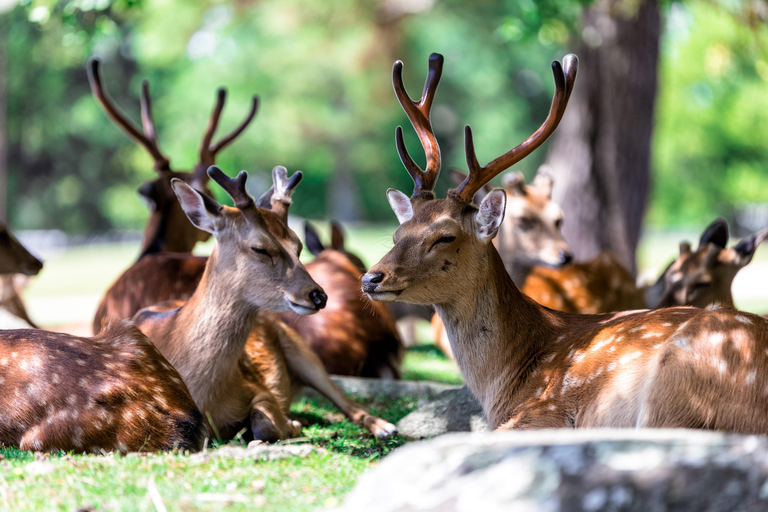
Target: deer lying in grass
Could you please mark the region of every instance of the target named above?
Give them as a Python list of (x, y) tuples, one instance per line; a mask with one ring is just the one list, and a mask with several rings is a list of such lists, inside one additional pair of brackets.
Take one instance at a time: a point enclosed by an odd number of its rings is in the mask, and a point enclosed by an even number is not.
[(12, 235), (4, 224), (0, 223), (0, 329), (36, 328), (29, 317), (20, 295), (20, 290), (23, 286), (18, 278), (22, 276), (33, 276), (39, 273), (43, 265), (41, 261), (34, 256)]
[(473, 194), (491, 179), (532, 152), (554, 131), (564, 112), (576, 76), (577, 58), (571, 55), (553, 65), (556, 88), (550, 113), (542, 126), (523, 143), (483, 167), (477, 162), (471, 129), (465, 128), (465, 149), (470, 176), (445, 199), (435, 199), (432, 191), (441, 165), (439, 149), (428, 117), (442, 67), (442, 56), (430, 56), (430, 70), (421, 100), (413, 103), (402, 88), (402, 62), (394, 65), (395, 92), (421, 139), (427, 155), (426, 171), (422, 171), (407, 153), (399, 126), (396, 140), (401, 159), (416, 183), (412, 197), (392, 189), (386, 193), (400, 224), (394, 235), (394, 246), (363, 278), (363, 289), (373, 300), (398, 300), (435, 305), (446, 326), (456, 360), (468, 386), (481, 403), (492, 428), (623, 427), (684, 427), (717, 429), (748, 433), (764, 433), (768, 428), (768, 322), (761, 317), (728, 309), (677, 308), (595, 315), (576, 315), (545, 309), (521, 293), (510, 278), (492, 242), (504, 217), (506, 195), (502, 189), (492, 190), (477, 207), (472, 202)]
[(152, 292), (154, 288), (160, 288), (166, 299), (180, 300), (189, 297), (175, 292), (175, 283), (156, 279), (159, 275), (175, 269), (183, 275), (190, 264), (172, 253), (190, 253), (198, 241), (206, 241), (210, 235), (194, 227), (187, 219), (180, 207), (171, 187), (171, 179), (177, 178), (210, 195), (206, 169), (215, 163), (217, 154), (236, 139), (252, 121), (258, 108), (258, 97), (254, 96), (250, 110), (245, 119), (238, 127), (213, 144), (213, 138), (217, 129), (226, 98), (226, 92), (223, 88), (218, 90), (216, 104), (210, 118), (199, 149), (198, 160), (192, 172), (173, 171), (170, 166), (170, 160), (160, 151), (152, 113), (148, 81), (143, 82), (140, 100), (143, 134), (113, 103), (107, 96), (100, 73), (100, 61), (94, 58), (89, 61), (87, 69), (93, 95), (113, 122), (131, 138), (147, 150), (154, 162), (154, 168), (158, 174), (155, 180), (144, 183), (139, 189), (139, 193), (150, 207), (151, 212), (145, 228), (138, 262), (128, 270), (132, 272), (130, 284), (120, 279), (107, 291), (99, 304), (93, 326), (93, 332), (98, 333), (103, 320), (130, 318), (139, 308), (156, 302), (146, 303), (134, 308), (135, 300), (143, 294)]
[(332, 222), (332, 247), (326, 249), (315, 230), (308, 222), (305, 226), (305, 237), (307, 248), (316, 258), (305, 266), (309, 274), (328, 294), (328, 301), (324, 310), (310, 317), (302, 317), (293, 312), (280, 313), (281, 319), (300, 334), (319, 357), (327, 371), (332, 374), (378, 378), (399, 379), (403, 348), (395, 324), (395, 320), (385, 304), (374, 302), (360, 294), (361, 278), (366, 269), (360, 258), (346, 250), (343, 232), (338, 224)]
[(395, 432), (394, 426), (372, 415), (350, 400), (331, 382), (320, 361), (302, 339), (272, 313), (291, 310), (301, 315), (314, 314), (326, 305), (327, 296), (298, 260), (302, 246), (297, 236), (286, 226), (291, 193), (302, 176), (297, 172), (288, 180), (284, 167), (276, 169), (274, 186), (257, 203), (245, 190), (247, 175), (244, 171), (232, 180), (214, 166), (207, 173), (235, 200), (236, 208), (223, 206), (180, 180), (172, 180), (172, 185), (184, 212), (195, 226), (213, 235), (216, 242), (199, 285), (188, 301), (165, 303), (143, 309), (133, 319), (180, 373), (198, 406), (222, 437), (231, 438), (245, 425), (255, 439), (270, 441), (295, 436), (300, 426), (286, 417), (294, 384), (308, 384), (327, 397), (354, 422), (367, 428), (377, 437), (386, 437)]
[(751, 261), (758, 246), (768, 235), (768, 230), (763, 230), (743, 239), (730, 248), (726, 248), (729, 236), (727, 224), (724, 219), (716, 219), (703, 233), (697, 249), (693, 252), (690, 244), (686, 242), (680, 243), (680, 256), (670, 264), (654, 286), (650, 287), (646, 295), (650, 306), (658, 308), (686, 305), (700, 307), (705, 307), (710, 304), (719, 304), (730, 307), (734, 307), (731, 285), (737, 273)]
[(199, 450), (207, 432), (203, 418), (179, 375), (141, 331), (126, 321), (110, 322), (100, 334), (92, 338), (83, 338), (61, 333), (29, 329), (0, 331), (0, 381), (3, 391), (0, 395), (0, 445), (17, 446), (23, 450), (92, 452), (117, 451)]

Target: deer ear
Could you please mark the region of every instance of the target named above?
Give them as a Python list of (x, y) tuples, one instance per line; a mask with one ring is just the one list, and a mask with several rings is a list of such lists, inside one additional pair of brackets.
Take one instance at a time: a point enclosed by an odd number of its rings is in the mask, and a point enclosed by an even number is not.
[(539, 188), (550, 198), (551, 198), (554, 181), (551, 168), (549, 165), (543, 164), (539, 168), (535, 177), (532, 183), (533, 186)]
[(493, 239), (497, 232), (503, 220), (506, 208), (506, 192), (500, 188), (496, 188), (484, 197), (480, 204), (479, 209), (475, 217), (476, 225), (476, 235), (481, 242), (488, 243)]
[(325, 248), (320, 239), (318, 234), (314, 228), (309, 222), (305, 222), (305, 240), (307, 248), (313, 256), (318, 256)]
[(410, 198), (399, 190), (391, 188), (387, 190), (387, 196), (389, 203), (395, 214), (400, 224), (407, 222), (413, 218), (413, 210)]
[(727, 222), (722, 218), (718, 218), (707, 227), (702, 235), (698, 246), (700, 247), (710, 242), (724, 250), (726, 246), (729, 238), (729, 232)]
[(508, 191), (513, 194), (520, 196), (526, 196), (525, 181), (524, 175), (520, 172), (515, 172), (504, 175), (502, 179), (502, 186)]
[(332, 219), (331, 223), (331, 247), (336, 250), (341, 252), (345, 252), (345, 238), (343, 229), (340, 223)]
[(178, 178), (171, 179), (171, 184), (176, 195), (183, 210), (192, 224), (199, 229), (214, 234), (220, 225), (222, 218), (221, 213), (222, 207), (216, 201), (204, 194), (196, 190)]

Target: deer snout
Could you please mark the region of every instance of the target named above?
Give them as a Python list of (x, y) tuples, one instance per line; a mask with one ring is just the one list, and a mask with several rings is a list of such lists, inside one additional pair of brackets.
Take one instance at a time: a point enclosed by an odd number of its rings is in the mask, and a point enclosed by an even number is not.
[(309, 295), (311, 302), (319, 309), (323, 309), (326, 305), (328, 296), (323, 291), (318, 289), (319, 290), (313, 290)]
[(362, 288), (364, 292), (368, 293), (376, 291), (378, 284), (382, 282), (385, 276), (384, 272), (378, 271), (373, 271), (365, 274), (362, 278)]
[(568, 264), (572, 262), (574, 258), (573, 254), (569, 251), (564, 250), (560, 250), (559, 253), (560, 265), (564, 265)]

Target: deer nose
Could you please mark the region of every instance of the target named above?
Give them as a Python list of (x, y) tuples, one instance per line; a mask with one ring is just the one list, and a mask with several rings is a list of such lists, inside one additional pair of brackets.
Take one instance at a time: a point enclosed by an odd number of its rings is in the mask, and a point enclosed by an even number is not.
[(315, 306), (319, 309), (325, 308), (327, 301), (327, 295), (323, 291), (319, 290), (313, 290), (310, 294), (310, 299)]
[(573, 255), (570, 251), (560, 250), (559, 253), (560, 263), (561, 265), (565, 265), (571, 263), (573, 260)]
[(377, 271), (372, 272), (368, 272), (362, 277), (363, 291), (368, 292), (372, 292), (377, 288), (377, 284), (382, 282), (385, 276), (384, 272)]

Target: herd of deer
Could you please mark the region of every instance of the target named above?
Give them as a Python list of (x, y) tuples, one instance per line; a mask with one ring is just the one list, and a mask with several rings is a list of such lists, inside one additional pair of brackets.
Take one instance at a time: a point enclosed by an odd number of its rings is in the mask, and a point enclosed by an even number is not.
[[(435, 342), (453, 357), (493, 428), (632, 427), (686, 427), (762, 433), (768, 428), (768, 319), (733, 309), (730, 283), (768, 233), (763, 231), (727, 249), (728, 226), (720, 219), (706, 229), (696, 250), (681, 243), (680, 255), (644, 293), (609, 252), (577, 264), (560, 230), (564, 212), (551, 199), (553, 181), (542, 169), (529, 186), (520, 173), (504, 176), (504, 188), (489, 189), (489, 181), (534, 151), (552, 134), (564, 114), (576, 77), (578, 62), (573, 54), (553, 63), (555, 93), (547, 120), (529, 139), (482, 167), (476, 159), (471, 128), (464, 129), (468, 175), (451, 171), (456, 185), (443, 200), (433, 194), (442, 161), (429, 116), (442, 71), (443, 56), (433, 53), (422, 97), (414, 102), (403, 88), (401, 61), (393, 67), (393, 87), (427, 154), (423, 171), (406, 151), (401, 127), (396, 130), (396, 150), (416, 185), (411, 196), (390, 188), (386, 194), (399, 223), (392, 249), (370, 269), (346, 250), (340, 226), (333, 224), (332, 248), (326, 248), (308, 223), (305, 242), (316, 259), (305, 267), (299, 259), (303, 244), (288, 226), (288, 210), (302, 173), (274, 167), (272, 187), (257, 199), (249, 195), (245, 170), (232, 179), (214, 165), (217, 153), (242, 133), (257, 113), (257, 97), (244, 121), (232, 132), (213, 144), (226, 95), (220, 90), (192, 172), (173, 171), (158, 145), (147, 82), (141, 90), (141, 131), (107, 97), (95, 58), (88, 66), (92, 92), (110, 118), (153, 156), (157, 178), (138, 189), (151, 207), (138, 260), (107, 290), (94, 319), (92, 338), (34, 329), (13, 286), (13, 274), (35, 275), (43, 266), (4, 229), (0, 234), (0, 273), (4, 274), (2, 310), (28, 328), (0, 332), (0, 444), (32, 450), (73, 450), (79, 452), (199, 449), (213, 433), (227, 440), (245, 431), (245, 438), (273, 441), (298, 435), (301, 425), (287, 414), (296, 386), (309, 385), (330, 399), (345, 415), (380, 438), (392, 435), (396, 428), (347, 398), (329, 378), (328, 373), (399, 379), (403, 348), (392, 311), (384, 302), (397, 301), (434, 307)], [(234, 208), (212, 200), (208, 180), (213, 180), (233, 199)], [(210, 258), (191, 255), (195, 244), (213, 235), (215, 242)]]

